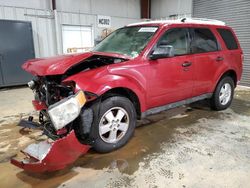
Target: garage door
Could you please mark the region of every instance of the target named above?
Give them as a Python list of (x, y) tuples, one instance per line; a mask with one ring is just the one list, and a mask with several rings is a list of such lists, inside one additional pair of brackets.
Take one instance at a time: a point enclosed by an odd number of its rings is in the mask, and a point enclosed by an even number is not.
[(236, 33), (239, 39), (242, 48), (244, 52), (245, 58), (243, 69), (243, 75), (241, 85), (250, 86), (250, 1), (248, 0), (234, 0), (236, 1), (230, 0), (193, 0), (193, 17), (202, 18), (207, 18), (220, 20), (226, 22), (226, 24), (232, 27)]
[(63, 25), (62, 27), (63, 45), (63, 52), (64, 54), (71, 53), (79, 53), (87, 51), (92, 47), (93, 47), (93, 43), (92, 28), (91, 26), (83, 26), (67, 25)]

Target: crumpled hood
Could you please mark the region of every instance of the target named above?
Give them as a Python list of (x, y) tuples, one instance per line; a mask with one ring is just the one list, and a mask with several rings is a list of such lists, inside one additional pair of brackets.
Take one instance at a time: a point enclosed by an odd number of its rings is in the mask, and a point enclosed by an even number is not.
[(114, 53), (94, 52), (87, 52), (85, 53), (68, 55), (64, 55), (47, 58), (43, 58), (33, 59), (29, 60), (22, 65), (22, 68), (26, 71), (36, 76), (54, 75), (58, 75), (63, 74), (71, 67), (76, 64), (94, 55), (99, 55), (116, 57), (119, 58), (130, 59), (132, 58), (124, 55)]

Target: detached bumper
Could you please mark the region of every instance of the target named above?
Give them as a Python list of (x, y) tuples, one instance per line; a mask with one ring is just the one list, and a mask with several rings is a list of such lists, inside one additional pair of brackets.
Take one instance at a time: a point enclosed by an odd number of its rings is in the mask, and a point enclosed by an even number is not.
[(59, 170), (64, 168), (68, 165), (72, 163), (80, 156), (87, 153), (90, 147), (91, 146), (81, 144), (77, 139), (74, 131), (71, 131), (68, 135), (51, 143), (47, 142), (48, 141), (41, 142), (37, 144), (32, 144), (30, 145), (22, 151), (26, 157), (23, 161), (19, 161), (15, 159), (11, 159), (11, 163), (16, 166), (25, 170), (33, 172), (37, 172), (54, 171)]

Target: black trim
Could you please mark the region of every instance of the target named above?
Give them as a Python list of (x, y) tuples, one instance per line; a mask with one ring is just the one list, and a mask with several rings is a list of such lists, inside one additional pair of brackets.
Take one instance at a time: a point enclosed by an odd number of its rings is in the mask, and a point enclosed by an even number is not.
[(205, 99), (211, 98), (213, 94), (214, 93), (209, 93), (205, 94), (191, 98), (184, 100), (173, 103), (172, 103), (165, 105), (157, 107), (152, 108), (144, 112), (142, 112), (141, 118), (145, 118), (147, 116), (151, 115), (167, 110), (184, 105), (199, 101)]

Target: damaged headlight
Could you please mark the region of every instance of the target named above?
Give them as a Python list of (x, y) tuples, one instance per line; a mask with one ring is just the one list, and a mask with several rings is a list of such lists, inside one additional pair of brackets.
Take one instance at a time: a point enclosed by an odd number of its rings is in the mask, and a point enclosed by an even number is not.
[(78, 93), (62, 100), (50, 106), (48, 110), (48, 113), (53, 124), (56, 130), (63, 128), (65, 126), (71, 122), (78, 117), (81, 111), (81, 109), (85, 103), (86, 101), (85, 95), (84, 95), (83, 91), (79, 91)]

